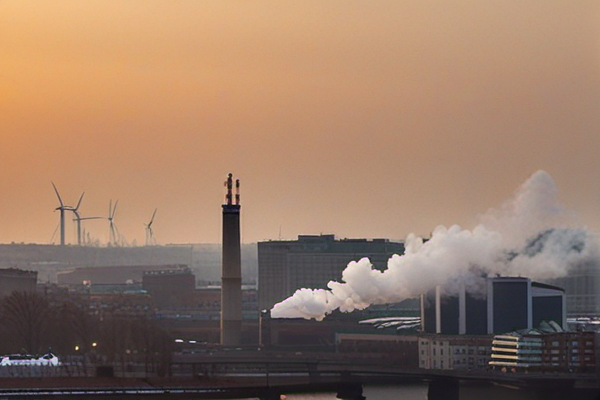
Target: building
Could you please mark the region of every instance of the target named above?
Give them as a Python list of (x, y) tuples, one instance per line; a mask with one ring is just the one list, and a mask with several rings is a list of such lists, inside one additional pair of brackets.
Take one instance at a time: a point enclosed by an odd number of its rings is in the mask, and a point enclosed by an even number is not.
[(427, 333), (436, 333), (450, 335), (464, 334), (471, 335), (500, 334), (522, 329), (531, 329), (537, 327), (544, 321), (555, 321), (564, 329), (566, 325), (566, 303), (564, 290), (558, 287), (532, 281), (528, 278), (500, 277), (486, 278), (486, 284), (482, 286), (482, 292), (476, 294), (467, 292), (464, 288), (457, 294), (448, 295), (443, 293), (444, 288), (438, 286), (422, 296), (422, 330)]
[(467, 370), (482, 369), (486, 368), (490, 360), (492, 336), (448, 335), (425, 334), (418, 337), (418, 350), (419, 368), (428, 369), (458, 370), (463, 369)]
[(195, 289), (195, 277), (192, 273), (189, 268), (181, 267), (177, 268), (145, 271), (142, 278), (142, 289), (149, 293), (153, 301), (154, 306), (160, 309), (178, 307), (192, 303)]
[(492, 350), (491, 359), (488, 364), (493, 367), (501, 367), (505, 370), (508, 368), (528, 368), (539, 368), (542, 364), (542, 338), (539, 336), (500, 335), (495, 335), (492, 344)]
[(386, 239), (348, 239), (336, 240), (333, 234), (326, 235), (299, 235), (297, 240), (287, 240), (258, 242), (258, 305), (260, 310), (272, 308), (274, 304), (282, 301), (293, 294), (298, 288), (326, 288), (327, 283), (332, 280), (340, 281), (343, 270), (350, 261), (356, 261), (367, 256), (376, 269), (383, 270), (387, 268), (387, 262), (392, 254), (404, 254), (404, 244), (399, 242), (391, 242)]
[[(221, 276), (221, 263), (222, 253), (221, 244), (175, 244), (151, 246), (135, 246), (131, 247), (117, 246), (108, 247), (88, 246), (65, 246), (29, 244), (0, 244), (0, 268), (17, 268), (22, 270), (37, 271), (39, 282), (57, 283), (57, 274), (84, 267), (132, 267), (141, 266), (146, 267), (172, 265), (187, 265), (200, 280), (212, 283), (220, 282)], [(245, 283), (255, 283), (257, 279), (257, 247), (255, 243), (241, 245), (242, 273)], [(111, 273), (120, 273), (113, 269)]]
[(516, 332), (506, 335), (495, 335), (493, 341), (491, 358), (489, 365), (493, 368), (501, 369), (502, 371), (521, 372), (525, 370), (531, 370), (548, 372), (596, 373), (596, 357), (598, 353), (598, 332), (559, 332), (543, 333), (527, 331), (523, 334)]
[(29, 271), (13, 268), (7, 268), (5, 269), (0, 269), (0, 296), (6, 296), (16, 291), (22, 291), (31, 292), (35, 291), (37, 283), (37, 272), (33, 271)]
[(79, 286), (106, 285), (113, 285), (138, 284), (142, 283), (144, 274), (149, 271), (162, 271), (167, 270), (188, 269), (187, 265), (181, 264), (145, 265), (140, 265), (104, 266), (75, 268), (61, 271), (57, 274), (58, 284), (62, 286), (70, 286), (75, 288)]
[(547, 369), (560, 371), (579, 372), (583, 373), (596, 371), (598, 356), (600, 348), (599, 336), (599, 332), (561, 332), (551, 333), (543, 336), (543, 342), (542, 365)]
[(588, 260), (572, 268), (566, 277), (554, 279), (550, 283), (564, 288), (566, 293), (566, 302), (567, 316), (570, 318), (585, 317), (600, 317), (600, 266), (596, 260)]
[(350, 356), (355, 355), (359, 355), (362, 357), (373, 357), (382, 363), (389, 362), (400, 364), (405, 368), (418, 368), (418, 337), (414, 335), (400, 335), (361, 333), (338, 333), (336, 336), (336, 353)]

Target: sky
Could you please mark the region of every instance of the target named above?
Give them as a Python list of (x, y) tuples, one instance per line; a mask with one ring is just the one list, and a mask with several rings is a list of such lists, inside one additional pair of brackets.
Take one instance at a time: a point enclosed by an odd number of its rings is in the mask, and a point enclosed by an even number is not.
[[(535, 171), (544, 170), (554, 179), (562, 205), (576, 213), (582, 226), (600, 232), (600, 69), (600, 2), (583, 0), (423, 1), (197, 1), (193, 0), (57, 1), (0, 0), (0, 242), (58, 243), (59, 204), (51, 183), (55, 183), (65, 203), (74, 206), (83, 191), (80, 215), (107, 217), (109, 202), (119, 200), (114, 222), (128, 243), (145, 244), (145, 225), (156, 208), (153, 232), (157, 243), (218, 243), (221, 239), (221, 207), (225, 193), (223, 184), (229, 171), (241, 180), (242, 241), (247, 243), (307, 234), (333, 233), (340, 237), (403, 239), (410, 233), (427, 236), (439, 225), (474, 226), (485, 211), (503, 204)], [(109, 237), (108, 220), (89, 220), (82, 225), (91, 239), (105, 244)], [(67, 242), (76, 243), (74, 224), (68, 214)]]

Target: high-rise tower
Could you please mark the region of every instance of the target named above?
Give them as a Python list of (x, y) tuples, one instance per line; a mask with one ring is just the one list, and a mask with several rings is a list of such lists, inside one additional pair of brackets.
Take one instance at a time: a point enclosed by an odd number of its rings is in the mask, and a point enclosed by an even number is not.
[(239, 178), (235, 184), (236, 188), (235, 203), (233, 201), (233, 177), (230, 173), (225, 184), (227, 188), (226, 203), (222, 205), (223, 224), (222, 249), (222, 279), (221, 302), (221, 322), (220, 326), (221, 338), (221, 345), (230, 346), (237, 346), (241, 344), (242, 299), (241, 280), (241, 253), (240, 230), (240, 209)]

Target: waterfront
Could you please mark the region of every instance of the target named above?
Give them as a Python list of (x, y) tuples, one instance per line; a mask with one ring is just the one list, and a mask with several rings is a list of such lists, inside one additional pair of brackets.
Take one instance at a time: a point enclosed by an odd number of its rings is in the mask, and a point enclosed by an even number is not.
[[(460, 386), (460, 400), (531, 400), (560, 398), (561, 399), (594, 400), (600, 399), (600, 393), (594, 390), (589, 390), (573, 391), (569, 393), (536, 393), (532, 391), (512, 388), (488, 384), (469, 384)], [(427, 400), (427, 384), (411, 384), (399, 386), (391, 385), (366, 385), (363, 390), (363, 394), (367, 400)], [(321, 393), (301, 394), (292, 394), (286, 395), (286, 400), (339, 400), (336, 396), (336, 392), (325, 392)]]

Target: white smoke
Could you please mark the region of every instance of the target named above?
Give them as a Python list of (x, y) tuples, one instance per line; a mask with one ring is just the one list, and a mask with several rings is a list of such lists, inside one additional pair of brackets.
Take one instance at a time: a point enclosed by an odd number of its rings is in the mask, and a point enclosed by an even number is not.
[(592, 258), (598, 259), (598, 238), (587, 231), (573, 227), (574, 216), (558, 204), (556, 187), (550, 175), (543, 171), (538, 171), (525, 182), (510, 200), (497, 210), (490, 210), (480, 218), (480, 224), (470, 231), (454, 225), (449, 228), (438, 225), (427, 242), (411, 233), (405, 241), (405, 255), (393, 255), (388, 262), (387, 269), (383, 271), (375, 270), (367, 258), (350, 262), (342, 274), (342, 282), (331, 281), (327, 284), (328, 290), (318, 289), (299, 289), (289, 298), (275, 305), (271, 311), (272, 318), (301, 318), (321, 320), (335, 309), (346, 312), (365, 308), (372, 304), (392, 303), (415, 297), (437, 285), (444, 285), (450, 292), (463, 285), (468, 291), (476, 293), (481, 283), (482, 276), (520, 276), (535, 279), (547, 279), (565, 276), (573, 266)]

